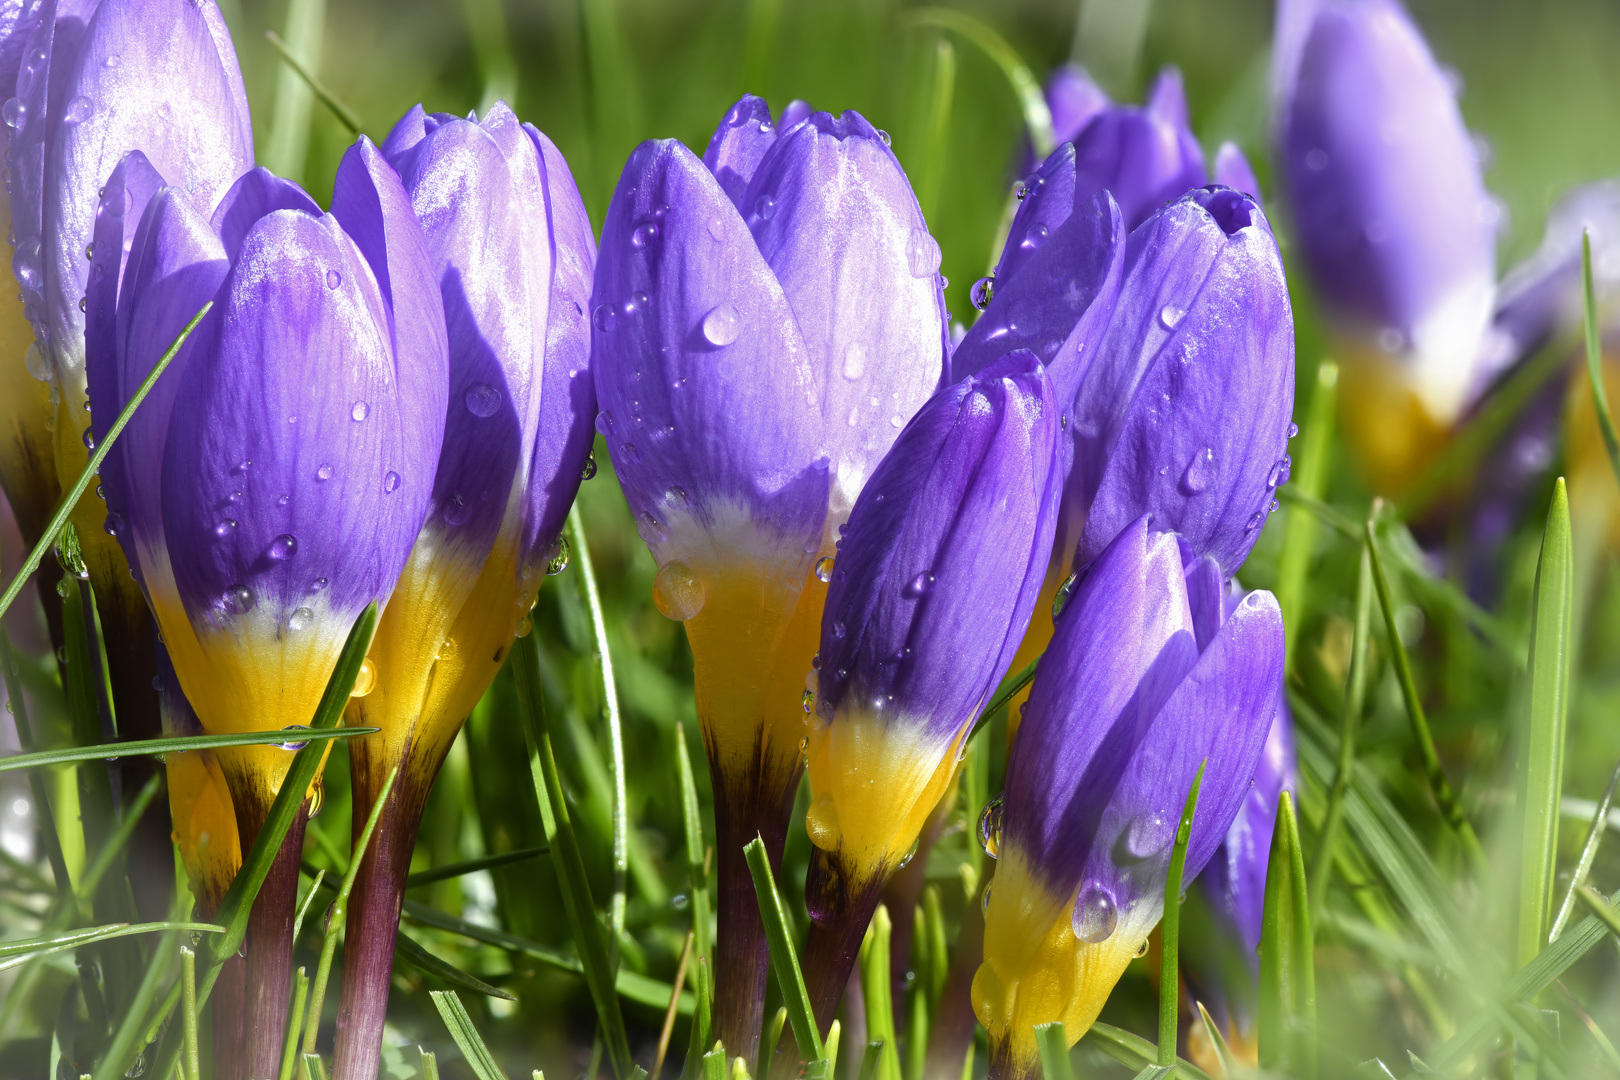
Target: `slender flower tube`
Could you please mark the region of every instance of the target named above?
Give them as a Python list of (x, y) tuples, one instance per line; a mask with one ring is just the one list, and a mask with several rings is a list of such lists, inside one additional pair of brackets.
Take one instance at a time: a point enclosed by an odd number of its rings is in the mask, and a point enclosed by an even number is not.
[(741, 846), (759, 833), (779, 860), (807, 727), (799, 702), (826, 595), (812, 568), (827, 557), (867, 477), (911, 415), (939, 385), (947, 342), (937, 246), (885, 136), (853, 111), (837, 118), (792, 104), (776, 124), (763, 100), (749, 96), (727, 113), (701, 160), (676, 141), (644, 142), (632, 155), (606, 215), (592, 301), (594, 371), (602, 411), (597, 420), (639, 529), (659, 565), (653, 596), (663, 614), (684, 621), (694, 655), (697, 702), (715, 788), (720, 888), (716, 1026), (729, 1052), (753, 1061), (759, 1036), (768, 955)]
[(1195, 878), (1219, 847), (1246, 798), (1281, 693), (1284, 639), (1280, 610), (1268, 592), (1250, 593), (1226, 616), (1221, 569), (1213, 558), (1196, 554), (1174, 534), (1150, 532), (1147, 516), (1126, 527), (1090, 566), (1059, 618), (1051, 647), (1036, 677), (1026, 718), (1009, 762), (1004, 805), (987, 832), (1000, 860), (987, 901), (983, 962), (973, 982), (974, 1009), (989, 1035), (992, 1077), (1039, 1075), (1032, 1026), (1062, 1020), (1070, 1046), (1088, 1030), (1113, 987), (1160, 917), (1168, 863), (1182, 803), (1201, 762), (1208, 762), (1186, 858), (1186, 877)]
[[(481, 122), (413, 109), (396, 126), (381, 152), (397, 167), (434, 262), (449, 335), (449, 405), (430, 511), (378, 628), (369, 656), (376, 669), (376, 688), (349, 705), (350, 722), (383, 729), (350, 747), (356, 834), (392, 768), (402, 770), (362, 862), (349, 912), (334, 1077), (376, 1076), (403, 889), (426, 797), (458, 730), (492, 680), (530, 609), (549, 555), (579, 485), (596, 412), (589, 368), (589, 324), (585, 315), (595, 254), (588, 218), (567, 166), (548, 140), (498, 102)], [(363, 140), (349, 155), (376, 154)]]
[[(1278, 800), (1282, 790), (1299, 791), (1293, 722), (1284, 697), (1279, 694), (1277, 715), (1273, 719), (1251, 787), (1219, 848), (1193, 885), (1214, 922), (1207, 933), (1184, 935), (1180, 945), (1182, 968), (1191, 997), (1206, 1007), (1235, 1055), (1250, 1066), (1257, 1064), (1259, 946), (1262, 930), (1265, 885)], [(1194, 1060), (1207, 1070), (1218, 1061), (1201, 1024), (1195, 1020), (1187, 1034)], [(1241, 594), (1226, 599), (1228, 609), (1241, 603)]]
[[(99, 210), (88, 308), (87, 363), (99, 437), (177, 333), (207, 300), (215, 303), (114, 446), (104, 473), (109, 528), (137, 570), (185, 696), (209, 733), (299, 727), (310, 720), (354, 620), (368, 603), (386, 600), (427, 514), (444, 425), (447, 367), (442, 306), (426, 244), (399, 179), (374, 150), (348, 156), (338, 170), (332, 214), (323, 215), (302, 190), (259, 169), (242, 176), (207, 219), (136, 152), (116, 169)], [(248, 1077), (273, 1074), (278, 1065), (290, 974), (291, 918), (303, 826), (300, 816), (255, 903), (247, 941), (246, 1039), (235, 1064)], [(293, 759), (285, 747), (257, 746), (216, 751), (244, 845), (254, 838)], [(150, 191), (119, 274), (127, 212)]]
[[(1093, 197), (1052, 232), (1047, 246), (1068, 245), (1091, 256), (1058, 258), (1043, 268), (1044, 249), (1015, 267), (953, 357), (953, 374), (964, 375), (1019, 340), (1031, 340), (1050, 367), (1065, 407), (1062, 458), (1066, 475), (1063, 506), (1045, 594), (1052, 603), (1075, 570), (1096, 557), (1125, 525), (1150, 512), (1157, 527), (1177, 530), (1197, 554), (1213, 556), (1226, 577), (1235, 573), (1258, 538), (1279, 485), (1287, 480), (1293, 399), (1293, 321), (1281, 257), (1265, 216), (1251, 196), (1213, 185), (1186, 193), (1122, 240), (1115, 211), (1112, 231), (1102, 225), (1106, 194)], [(1033, 188), (1019, 216), (1051, 217), (1047, 204), (1064, 198), (1059, 174)], [(1014, 665), (1022, 668), (1046, 647), (1053, 623), (1038, 615)], [(1016, 331), (1021, 325), (1039, 328), (1024, 339)], [(1075, 298), (1093, 297), (1077, 316)], [(1009, 715), (1014, 727), (1019, 720), (1016, 700)]]
[(807, 747), (812, 803), (805, 823), (815, 848), (805, 892), (813, 922), (807, 945), (807, 981), (820, 1025), (830, 1024), (873, 910), (956, 771), (972, 721), (1006, 673), (1034, 608), (1050, 552), (1061, 482), (1056, 455), (1060, 419), (1051, 381), (1036, 356), (1020, 351), (936, 394), (912, 419), (875, 471), (853, 511), (831, 575), (817, 663), (804, 704), (814, 717)]
[(1278, 40), (1277, 160), (1306, 268), (1333, 328), (1344, 379), (1340, 393), (1348, 428), (1371, 483), (1387, 494), (1398, 494), (1430, 461), (1466, 404), (1492, 314), (1498, 208), (1483, 186), (1479, 153), (1464, 124), (1451, 83), (1430, 53), (1419, 31), (1396, 0), (1326, 0), (1288, 23), (1297, 46)]

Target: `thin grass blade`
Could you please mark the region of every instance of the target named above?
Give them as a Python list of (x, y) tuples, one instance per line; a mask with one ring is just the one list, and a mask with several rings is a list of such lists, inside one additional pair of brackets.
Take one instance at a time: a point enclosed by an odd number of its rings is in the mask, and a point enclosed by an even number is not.
[(769, 948), (770, 965), (788, 1012), (788, 1019), (798, 1047), (806, 1060), (814, 1061), (824, 1057), (824, 1049), (813, 1015), (790, 927), (769, 863), (769, 859), (762, 840), (757, 836), (744, 847), (744, 853), (752, 878)]
[[(1156, 1045), (1141, 1037), (1109, 1024), (1097, 1022), (1089, 1029), (1083, 1041), (1129, 1069), (1138, 1070), (1150, 1066), (1156, 1067)], [(1209, 1074), (1184, 1059), (1178, 1059), (1175, 1069), (1176, 1075), (1183, 1080), (1214, 1080)]]
[(885, 1043), (883, 1039), (877, 1039), (868, 1042), (864, 1050), (858, 1073), (858, 1080), (881, 1080), (883, 1066)]
[[(1315, 385), (1300, 431), (1301, 437), (1287, 490), (1319, 499), (1323, 492), (1332, 440), (1339, 371), (1334, 361), (1324, 361), (1317, 367)], [(1285, 524), (1282, 550), (1278, 560), (1278, 578), (1275, 591), (1281, 607), (1287, 637), (1285, 664), (1290, 665), (1297, 643), (1310, 563), (1315, 551), (1319, 522), (1318, 518), (1303, 508), (1290, 507)]]
[(1302, 1077), (1314, 1077), (1316, 1071), (1314, 1030), (1315, 1014), (1314, 946), (1302, 853), (1291, 793), (1284, 791), (1279, 798), (1265, 888), (1263, 926), (1259, 949), (1260, 979), (1258, 1038), (1260, 1066)]
[(1005, 678), (995, 694), (976, 719), (969, 735), (970, 741), (1001, 711), (1005, 709), (1012, 698), (1032, 682), (1043, 653), (1018, 672)]
[(890, 951), (892, 935), (892, 922), (886, 905), (880, 903), (873, 914), (859, 952), (859, 964), (861, 969), (869, 1052), (873, 1043), (882, 1046), (876, 1080), (901, 1080), (890, 967)]
[(1593, 813), (1581, 854), (1571, 878), (1570, 886), (1566, 893), (1549, 934), (1549, 941), (1556, 941), (1566, 924), (1574, 906), (1576, 888), (1584, 884), (1594, 861), (1603, 836), (1615, 792), (1620, 783), (1620, 762), (1616, 766), (1604, 793)]
[(1520, 795), (1522, 822), (1519, 904), (1516, 950), (1519, 966), (1529, 963), (1546, 944), (1554, 881), (1573, 640), (1573, 554), (1568, 502), (1563, 478), (1556, 482), (1543, 539), (1532, 602), (1529, 705), (1521, 760)]
[[(22, 769), (56, 766), (135, 756), (152, 756), (229, 747), (286, 743), (287, 732), (278, 730), (201, 736), (180, 736), (69, 747), (0, 757), (0, 773)], [(378, 728), (346, 727), (335, 730), (300, 732), (300, 740), (318, 741), (349, 738), (377, 732)]]
[(905, 22), (917, 26), (932, 26), (959, 34), (983, 51), (1002, 71), (1018, 99), (1022, 110), (1026, 129), (1037, 160), (1045, 159), (1056, 146), (1051, 113), (1039, 82), (1014, 48), (998, 33), (982, 21), (964, 12), (945, 8), (929, 7), (908, 10), (902, 17)]
[(287, 1017), (287, 1028), (283, 1044), (283, 1056), (277, 1080), (292, 1080), (296, 1068), (300, 1038), (302, 1032), (309, 990), (309, 979), (305, 968), (301, 966), (296, 969), (292, 1001)]
[(218, 924), (184, 921), (163, 921), (137, 924), (114, 924), (58, 935), (7, 941), (0, 945), (0, 970), (5, 970), (27, 960), (114, 939), (149, 933), (174, 930), (201, 933), (223, 933), (226, 928)]
[(435, 955), (402, 931), (396, 934), (396, 955), (414, 967), (457, 988), (487, 996), (516, 1002), (515, 996), (466, 972)]
[(922, 144), (916, 158), (917, 195), (925, 221), (934, 220), (945, 175), (944, 161), (956, 80), (956, 51), (948, 38), (941, 36), (933, 44)]
[(1074, 1080), (1069, 1048), (1064, 1025), (1060, 1020), (1035, 1026), (1034, 1031), (1044, 1080)]
[(507, 1080), (476, 1030), (471, 1019), (456, 993), (452, 991), (431, 991), (430, 997), (453, 1039), (461, 1050), (468, 1065), (479, 1080)]
[(357, 115), (321, 82), (287, 46), (274, 31), (266, 30), (265, 37), (287, 65), (309, 88), (316, 98), (354, 135), (361, 135), (361, 124)]
[(1214, 1052), (1223, 1076), (1227, 1080), (1234, 1080), (1239, 1074), (1240, 1067), (1223, 1034), (1202, 1003), (1196, 1003), (1202, 1028)]
[(1595, 409), (1605, 449), (1616, 478), (1620, 483), (1620, 444), (1610, 412), (1602, 370), (1602, 347), (1592, 265), (1590, 231), (1583, 231), (1582, 244), (1583, 324), (1587, 371)]
[(1184, 807), (1176, 833), (1164, 891), (1164, 905), (1161, 923), (1161, 982), (1159, 1012), (1159, 1043), (1156, 1064), (1167, 1067), (1175, 1065), (1179, 1020), (1179, 933), (1181, 897), (1187, 850), (1207, 759), (1199, 766), (1184, 802)]
[(697, 956), (704, 958), (712, 958), (707, 862), (702, 835), (702, 822), (693, 769), (683, 726), (676, 724), (678, 778), (681, 796), (683, 827), (690, 884), (693, 927)]
[(322, 867), (316, 871), (311, 885), (302, 902), (297, 908), (294, 921), (293, 940), (295, 945), (301, 934), (302, 926), (317, 894), (320, 890), (324, 881), (327, 871)]
[(409, 875), (405, 884), (407, 889), (413, 888), (509, 864), (527, 860), (550, 852), (546, 845), (519, 849), (499, 854), (454, 863)]
[(1591, 887), (1582, 885), (1575, 891), (1581, 901), (1585, 904), (1600, 923), (1612, 934), (1620, 939), (1620, 915), (1611, 904)]

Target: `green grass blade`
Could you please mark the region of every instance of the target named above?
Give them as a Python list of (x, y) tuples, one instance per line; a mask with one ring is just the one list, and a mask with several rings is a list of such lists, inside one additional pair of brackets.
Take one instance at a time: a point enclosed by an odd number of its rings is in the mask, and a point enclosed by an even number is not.
[(1156, 1065), (1173, 1066), (1175, 1062), (1179, 1020), (1179, 939), (1180, 911), (1186, 854), (1207, 759), (1198, 768), (1187, 795), (1175, 838), (1164, 891), (1164, 905), (1161, 923), (1161, 984), (1159, 1010), (1159, 1043)]
[(1005, 709), (1012, 698), (1032, 682), (1043, 653), (1018, 672), (1005, 678), (995, 694), (976, 719), (969, 735), (970, 741), (1000, 712)]
[[(1156, 1068), (1157, 1044), (1110, 1024), (1095, 1022), (1082, 1039), (1086, 1044), (1132, 1070), (1139, 1070), (1151, 1066)], [(1178, 1059), (1174, 1074), (1182, 1080), (1214, 1080), (1207, 1073), (1184, 1059)]]
[(512, 654), (519, 701), (531, 763), (531, 771), (564, 905), (615, 1075), (626, 1080), (632, 1065), (625, 1026), (614, 987), (614, 976), (606, 936), (591, 893), (552, 748), (545, 712), (536, 635), (518, 638)]
[(1553, 923), (1549, 936), (1549, 941), (1556, 941), (1566, 924), (1573, 909), (1576, 888), (1584, 884), (1594, 861), (1606, 828), (1609, 811), (1617, 788), (1620, 784), (1620, 763), (1617, 764), (1603, 795), (1597, 805), (1591, 820), (1581, 854), (1571, 878), (1571, 883)]
[(294, 921), (293, 940), (295, 945), (301, 934), (302, 926), (317, 894), (322, 887), (327, 871), (323, 868), (315, 871), (312, 883), (303, 900), (297, 907)]
[(77, 480), (64, 496), (59, 507), (48, 523), (40, 538), (0, 598), (0, 617), (7, 611), (29, 577), (37, 570), (45, 552), (53, 546), (72, 512), (96, 475), (114, 443), (127, 425), (130, 418), (194, 329), (213, 306), (211, 300), (198, 311), (158, 360), (93, 453)]
[(182, 921), (164, 921), (135, 924), (116, 924), (75, 931), (69, 933), (0, 942), (0, 971), (31, 959), (110, 940), (148, 933), (176, 930), (204, 933), (222, 933), (226, 929), (219, 924)]
[(329, 978), (338, 938), (345, 928), (348, 901), (370, 840), (400, 770), (397, 764), (389, 773), (373, 804), (348, 861), (348, 865), (328, 914), (319, 961), (312, 980), (302, 1048), (305, 1054), (314, 1052)]
[(199, 1031), (199, 1021), (195, 971), (195, 951), (183, 945), (180, 950), (181, 961), (183, 1053), (182, 1064), (185, 1080), (200, 1080)]
[(696, 936), (696, 956), (712, 959), (709, 894), (708, 890), (705, 849), (702, 837), (702, 821), (693, 769), (683, 726), (676, 724), (678, 778), (681, 796), (683, 827), (690, 885), (693, 929)]
[(1044, 1080), (1074, 1080), (1065, 1026), (1060, 1020), (1035, 1026), (1034, 1031)]
[(505, 1075), (496, 1063), (491, 1053), (477, 1032), (471, 1019), (456, 993), (452, 991), (431, 991), (430, 996), (451, 1036), (461, 1050), (468, 1065), (479, 1080), (506, 1080)]
[(904, 22), (917, 26), (930, 26), (957, 33), (978, 47), (1000, 68), (1018, 99), (1027, 131), (1037, 159), (1044, 159), (1056, 146), (1051, 114), (1039, 82), (1014, 48), (997, 32), (980, 20), (964, 12), (945, 8), (930, 7), (910, 9), (901, 16)]
[(783, 4), (783, 0), (749, 0), (741, 76), (740, 92), (766, 96), (770, 90), (767, 84), (771, 58), (779, 33)]
[(868, 1042), (864, 1050), (858, 1073), (858, 1080), (881, 1080), (884, 1052), (886, 1044), (883, 1039), (876, 1039)]
[(629, 861), (628, 806), (621, 714), (603, 607), (582, 518), (577, 503), (570, 509), (568, 524), (578, 568), (584, 586), (599, 666), (609, 747), (612, 787), (611, 810), (613, 890), (609, 905), (610, 959), (616, 968), (617, 940), (624, 932), (627, 881)]
[[(32, 771), (29, 775), (30, 794), (39, 820), (38, 832), (54, 879), (54, 887), (60, 898), (65, 899), (71, 895), (71, 880), (66, 859), (58, 835), (51, 803), (48, 797), (43, 776)], [(19, 671), (8, 632), (0, 625), (0, 671), (21, 747), (25, 749), (35, 744), (26, 699), (19, 684)], [(0, 1035), (5, 1030), (0, 1023)]]
[(113, 1037), (93, 1074), (94, 1080), (116, 1080), (127, 1075), (144, 1046), (141, 1037), (149, 1027), (148, 1013), (180, 939), (181, 929), (171, 926), (164, 934), (160, 944), (153, 952), (142, 978), (124, 1011)]
[(84, 895), (94, 894), (102, 879), (115, 864), (143, 816), (158, 793), (163, 787), (164, 780), (162, 774), (154, 774), (125, 808), (122, 818), (114, 832), (108, 837), (84, 871), (79, 887), (79, 892)]
[(409, 889), (517, 862), (524, 861), (550, 852), (546, 845), (519, 849), (499, 854), (454, 863), (409, 875), (404, 886)]
[(1364, 528), (1365, 541), (1370, 558), (1374, 582), (1384, 618), (1388, 641), (1409, 720), (1418, 746), (1431, 792), (1445, 820), (1456, 832), (1466, 853), (1476, 868), (1483, 867), (1485, 860), (1483, 849), (1471, 825), (1462, 811), (1439, 760), (1427, 719), (1416, 688), (1410, 661), (1398, 632), (1395, 608), (1381, 559), (1373, 521), (1369, 521)]
[(876, 1080), (900, 1080), (900, 1071), (890, 966), (890, 952), (892, 936), (892, 922), (886, 905), (880, 903), (874, 912), (863, 940), (858, 956), (862, 977), (869, 1052), (873, 1042), (882, 1046)]
[(723, 1046), (717, 1042), (714, 1049), (702, 1056), (701, 1063), (701, 1074), (704, 1080), (726, 1080), (725, 1072), (726, 1054)]
[(420, 1058), (420, 1074), (421, 1080), (439, 1080), (439, 1072), (435, 1054), (422, 1048), (418, 1047)]
[(357, 115), (328, 89), (288, 47), (274, 31), (266, 30), (265, 37), (289, 68), (350, 132), (357, 137), (361, 132), (361, 124)]
[(1313, 924), (1318, 921), (1331, 871), (1334, 845), (1343, 810), (1343, 801), (1350, 785), (1355, 763), (1355, 741), (1365, 703), (1371, 611), (1372, 583), (1370, 552), (1364, 542), (1360, 553), (1350, 667), (1347, 676), (1343, 708), (1341, 712), (1338, 758), (1321, 827), (1318, 832), (1309, 882)]
[(1260, 947), (1260, 983), (1258, 1041), (1260, 1066), (1302, 1077), (1314, 1077), (1316, 1069), (1314, 1032), (1315, 1012), (1314, 948), (1302, 853), (1291, 793), (1284, 791), (1279, 798), (1265, 888), (1263, 925)]
[(956, 81), (956, 51), (948, 38), (941, 36), (933, 45), (922, 144), (916, 157), (917, 167), (914, 173), (919, 204), (925, 221), (934, 221), (945, 176), (944, 162)]
[(1620, 444), (1610, 412), (1602, 372), (1602, 349), (1591, 257), (1590, 230), (1583, 230), (1582, 245), (1583, 322), (1588, 377), (1596, 413), (1604, 445), (1616, 479), (1620, 482)]
[(804, 1060), (820, 1060), (824, 1055), (823, 1044), (815, 1022), (789, 924), (769, 863), (769, 859), (762, 840), (757, 836), (744, 847), (745, 858), (751, 874), (769, 949), (770, 965), (783, 999), (798, 1048)]
[(1239, 1074), (1240, 1068), (1223, 1034), (1202, 1003), (1196, 1003), (1199, 1016), (1199, 1021), (1212, 1047), (1224, 1077), (1235, 1079)]
[(483, 981), (440, 958), (401, 931), (396, 934), (396, 955), (421, 971), (445, 982), (456, 988), (503, 1000), (516, 1001), (516, 997), (510, 993)]
[[(22, 769), (56, 766), (135, 756), (152, 756), (229, 747), (286, 743), (290, 738), (284, 730), (215, 735), (179, 736), (69, 747), (0, 757), (0, 773)], [(297, 732), (297, 742), (348, 738), (377, 732), (378, 728), (346, 727), (336, 730)]]
[(1611, 934), (1620, 940), (1620, 914), (1603, 897), (1590, 887), (1584, 885), (1577, 888), (1576, 892), (1580, 899)]
[[(1319, 500), (1323, 492), (1332, 442), (1338, 379), (1338, 366), (1330, 360), (1317, 366), (1315, 387), (1301, 426), (1301, 438), (1287, 490)], [(1304, 508), (1291, 506), (1286, 519), (1282, 550), (1278, 560), (1276, 594), (1280, 604), (1287, 637), (1285, 665), (1290, 666), (1298, 638), (1310, 564), (1316, 547), (1319, 519)]]
[(300, 1038), (303, 1028), (309, 989), (309, 979), (304, 966), (296, 968), (291, 1006), (287, 1015), (287, 1028), (284, 1038), (282, 1059), (277, 1080), (293, 1080), (297, 1061)]
[(1518, 923), (1516, 950), (1519, 966), (1529, 962), (1546, 945), (1554, 879), (1573, 640), (1573, 557), (1568, 502), (1562, 478), (1556, 483), (1545, 529), (1532, 602), (1529, 703), (1520, 779), (1520, 800), (1523, 814)]
[(300, 1054), (301, 1069), (304, 1080), (326, 1080), (326, 1071), (320, 1055), (311, 1053)]

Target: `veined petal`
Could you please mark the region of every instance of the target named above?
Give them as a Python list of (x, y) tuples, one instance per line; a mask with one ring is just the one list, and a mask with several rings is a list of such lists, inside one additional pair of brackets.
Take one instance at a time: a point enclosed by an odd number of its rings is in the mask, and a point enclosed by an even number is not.
[(1052, 115), (1053, 131), (1058, 143), (1068, 143), (1078, 137), (1092, 120), (1111, 104), (1110, 98), (1080, 65), (1069, 63), (1056, 68), (1047, 80), (1044, 96)]
[(1170, 124), (1187, 129), (1189, 122), (1188, 109), (1183, 80), (1180, 70), (1173, 65), (1166, 65), (1155, 77), (1144, 98), (1144, 106), (1148, 112)]
[(1153, 110), (1121, 105), (1102, 112), (1075, 142), (1075, 197), (1077, 202), (1099, 190), (1108, 189), (1119, 204), (1127, 228), (1133, 230), (1163, 204), (1206, 182), (1203, 154), (1190, 131)]
[(744, 215), (764, 257), (785, 292), (808, 356), (820, 412), (822, 447), (832, 469), (832, 491), (822, 547), (828, 550), (868, 476), (911, 415), (941, 383), (947, 349), (939, 245), (929, 233), (905, 175), (883, 136), (852, 110), (837, 118), (818, 112), (782, 136), (761, 161), (743, 201)]
[(260, 219), (277, 210), (297, 210), (318, 218), (322, 212), (314, 200), (296, 183), (279, 177), (262, 167), (255, 167), (245, 172), (233, 183), (211, 210), (211, 222), (227, 254), (233, 261), (237, 258), (246, 234)]
[(1211, 178), (1214, 183), (1232, 188), (1249, 196), (1257, 205), (1261, 205), (1261, 196), (1258, 182), (1246, 157), (1235, 143), (1228, 141), (1222, 143), (1217, 152)]
[(998, 289), (1014, 280), (1020, 269), (1068, 219), (1076, 208), (1075, 157), (1073, 143), (1062, 143), (1021, 183), (1022, 194), (993, 276)]
[(703, 155), (703, 161), (727, 195), (744, 215), (749, 211), (743, 200), (749, 184), (761, 161), (779, 135), (768, 104), (764, 99), (751, 94), (745, 94), (728, 111), (717, 127)]

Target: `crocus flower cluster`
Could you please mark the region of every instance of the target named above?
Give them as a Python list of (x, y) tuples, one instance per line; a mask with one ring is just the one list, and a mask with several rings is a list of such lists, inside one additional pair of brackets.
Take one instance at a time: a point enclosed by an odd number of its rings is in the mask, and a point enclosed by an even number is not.
[(1282, 690), (1283, 633), (1279, 608), (1269, 593), (1249, 593), (1228, 612), (1221, 568), (1171, 532), (1154, 532), (1147, 515), (1123, 529), (1090, 565), (1058, 619), (1053, 641), (1038, 671), (1027, 714), (1010, 758), (1003, 810), (991, 829), (1000, 859), (986, 902), (984, 961), (972, 985), (975, 1010), (989, 1034), (992, 1076), (1034, 1076), (1039, 1071), (1033, 1026), (1062, 1020), (1071, 1046), (1090, 1026), (1115, 983), (1162, 914), (1165, 874), (1183, 800), (1201, 763), (1206, 769), (1186, 858), (1186, 877), (1197, 876), (1222, 842), (1248, 794)]
[(1344, 378), (1341, 390), (1349, 435), (1355, 440), (1371, 482), (1388, 493), (1398, 493), (1431, 458), (1478, 387), (1479, 363), (1493, 311), (1495, 235), (1501, 213), (1483, 185), (1479, 151), (1465, 127), (1452, 86), (1398, 0), (1296, 0), (1280, 4), (1275, 58), (1277, 162), (1307, 270), (1333, 327)]
[(717, 1033), (729, 1052), (752, 1062), (759, 1036), (767, 957), (742, 845), (759, 833), (778, 859), (799, 771), (806, 720), (799, 701), (827, 595), (822, 582), (839, 530), (877, 462), (941, 379), (947, 338), (937, 247), (885, 135), (853, 111), (836, 118), (796, 102), (774, 120), (763, 100), (746, 96), (724, 118), (701, 159), (675, 140), (644, 143), (633, 152), (607, 212), (591, 302), (594, 373), (602, 412), (597, 420), (639, 529), (659, 565), (654, 598), (663, 614), (684, 621), (694, 656), (697, 701), (714, 784), (719, 845)]

